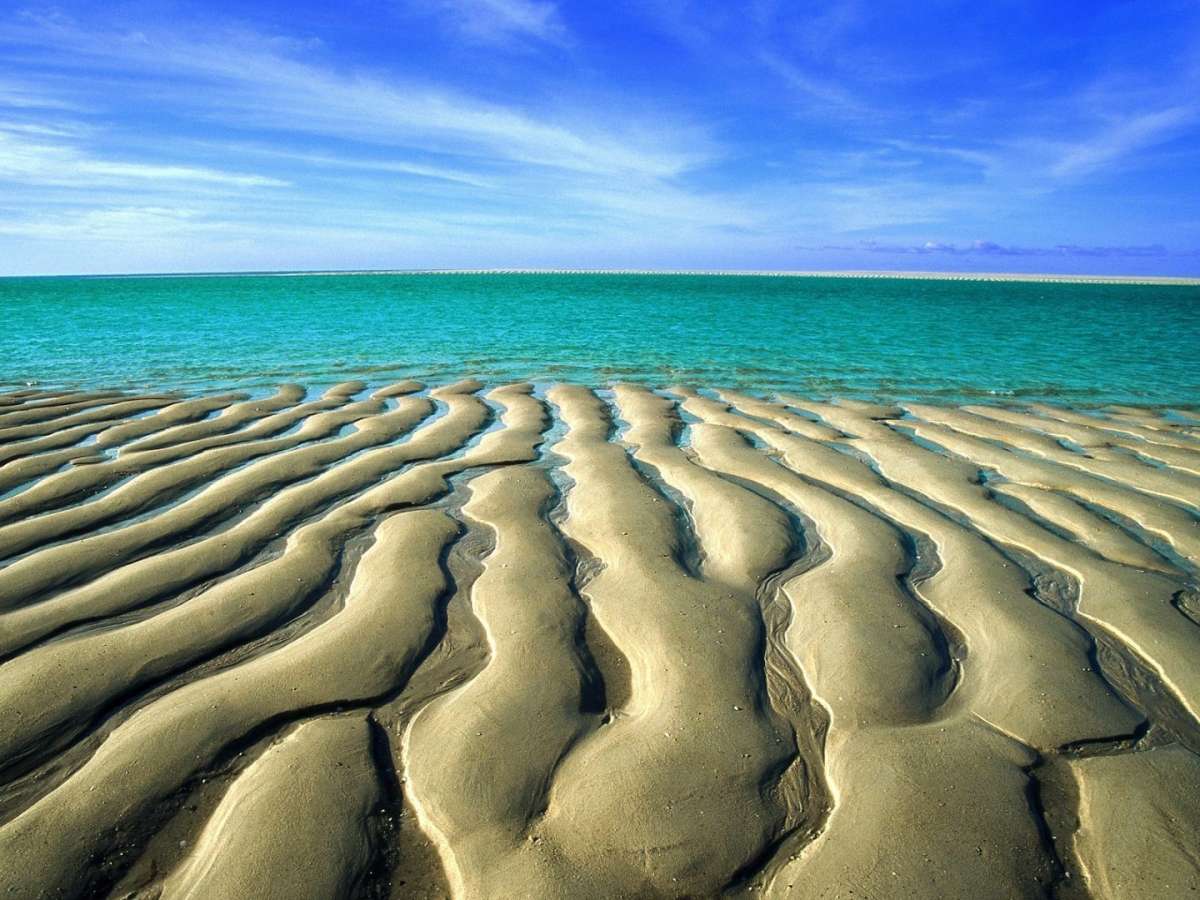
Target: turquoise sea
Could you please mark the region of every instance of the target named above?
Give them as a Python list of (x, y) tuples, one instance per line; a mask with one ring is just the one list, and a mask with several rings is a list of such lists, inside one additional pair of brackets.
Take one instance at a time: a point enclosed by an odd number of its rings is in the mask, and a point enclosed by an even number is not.
[(1200, 404), (1200, 287), (812, 277), (578, 274), (334, 274), (0, 279), (0, 390), (26, 385), (202, 389), (298, 381), (314, 386), (355, 377), (377, 384), (405, 376), (438, 381), (470, 374), (486, 379), (570, 380), (598, 384), (619, 380), (786, 390), (806, 395), (938, 400), (1041, 399), (1064, 403)]

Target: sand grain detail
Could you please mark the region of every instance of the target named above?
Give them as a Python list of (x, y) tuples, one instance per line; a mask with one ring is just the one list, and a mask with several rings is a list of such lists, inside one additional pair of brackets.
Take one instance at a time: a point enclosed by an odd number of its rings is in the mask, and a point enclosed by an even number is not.
[(16, 898), (687, 897), (1175, 897), (1200, 892), (1200, 434), (1184, 419), (1154, 410), (873, 404), (673, 387), (489, 386), (470, 380), (445, 385), (341, 383), (315, 396), (292, 384), (265, 396), (22, 391), (0, 396), (0, 896)]

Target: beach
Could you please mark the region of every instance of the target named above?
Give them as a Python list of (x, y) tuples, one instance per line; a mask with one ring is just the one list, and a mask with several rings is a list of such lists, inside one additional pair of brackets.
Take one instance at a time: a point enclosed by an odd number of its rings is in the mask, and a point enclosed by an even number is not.
[(1188, 404), (1079, 406), (1017, 398), (957, 403), (820, 398), (738, 384), (508, 382), (445, 379), (206, 391), (23, 388), (0, 394), (0, 876), (6, 897), (797, 897), (1181, 897), (1199, 891), (1200, 777), (1200, 409)]
[(1200, 3), (942, 4), (511, 0), (363, 3), (32, 0), (0, 21), (0, 900), (1200, 900)]

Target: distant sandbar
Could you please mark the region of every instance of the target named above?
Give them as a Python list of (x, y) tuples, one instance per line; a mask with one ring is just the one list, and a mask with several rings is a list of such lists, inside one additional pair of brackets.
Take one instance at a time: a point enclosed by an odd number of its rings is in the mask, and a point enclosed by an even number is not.
[(760, 277), (873, 279), (1019, 282), (1048, 283), (1200, 286), (1200, 277), (1184, 276), (1108, 275), (1032, 273), (857, 270), (737, 270), (707, 269), (600, 269), (578, 268), (495, 268), (491, 269), (401, 269), (278, 271), (139, 273), (47, 277), (131, 278), (260, 277), (315, 277), (421, 275), (600, 275)]

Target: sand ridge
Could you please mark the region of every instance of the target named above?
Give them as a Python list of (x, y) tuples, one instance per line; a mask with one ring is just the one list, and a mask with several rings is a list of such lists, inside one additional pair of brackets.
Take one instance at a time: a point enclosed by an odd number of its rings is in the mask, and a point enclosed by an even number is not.
[(1200, 890), (1200, 589), (1200, 428), (1185, 417), (1127, 407), (1085, 411), (1048, 406), (901, 406), (670, 386), (486, 385), (470, 379), (446, 385), (342, 383), (314, 396), (291, 384), (270, 395), (23, 391), (0, 395), (0, 895), (16, 897), (718, 897), (1162, 897)]

